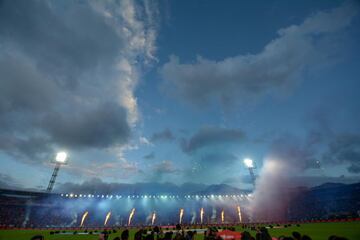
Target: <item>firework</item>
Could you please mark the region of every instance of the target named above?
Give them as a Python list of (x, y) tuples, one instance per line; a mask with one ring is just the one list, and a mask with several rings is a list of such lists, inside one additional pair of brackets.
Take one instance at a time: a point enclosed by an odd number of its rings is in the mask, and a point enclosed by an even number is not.
[(135, 213), (135, 208), (133, 208), (130, 213), (129, 216), (128, 223), (128, 227), (130, 225), (133, 217)]
[(200, 213), (200, 219), (202, 225), (203, 223), (204, 210), (205, 209), (201, 208)]
[(182, 208), (180, 209), (179, 218), (179, 222), (181, 225), (183, 216), (184, 213), (184, 209)]
[(242, 223), (242, 217), (240, 205), (237, 206), (237, 211), (239, 219), (239, 222)]
[(111, 212), (108, 212), (105, 219), (104, 225), (105, 227), (107, 223), (110, 218), (111, 214)]
[(88, 215), (88, 211), (87, 211), (83, 214), (81, 222), (80, 227), (82, 227), (85, 220)]
[(224, 223), (225, 217), (224, 210), (222, 210), (221, 215), (221, 222)]
[(156, 213), (154, 212), (153, 211), (151, 222), (152, 225), (154, 225), (156, 217)]

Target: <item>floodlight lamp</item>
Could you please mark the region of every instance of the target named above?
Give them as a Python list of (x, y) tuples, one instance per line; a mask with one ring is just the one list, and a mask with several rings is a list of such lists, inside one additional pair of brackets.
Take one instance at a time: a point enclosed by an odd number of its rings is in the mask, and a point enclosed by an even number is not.
[(246, 167), (250, 168), (254, 168), (253, 161), (252, 159), (246, 158), (245, 160), (244, 158), (244, 163), (246, 166)]
[(58, 152), (56, 156), (56, 162), (61, 163), (65, 163), (67, 159), (67, 153), (65, 152)]

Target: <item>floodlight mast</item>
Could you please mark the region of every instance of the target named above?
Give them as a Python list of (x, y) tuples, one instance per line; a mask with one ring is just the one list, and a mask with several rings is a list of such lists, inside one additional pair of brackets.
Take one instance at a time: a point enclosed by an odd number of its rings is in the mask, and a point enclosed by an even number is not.
[(53, 173), (50, 180), (47, 188), (47, 192), (51, 192), (54, 186), (59, 170), (61, 166), (62, 165), (66, 164), (67, 156), (66, 152), (58, 152), (55, 159), (55, 166), (53, 172)]
[(246, 158), (245, 160), (244, 158), (244, 163), (247, 168), (248, 168), (251, 178), (253, 184), (255, 187), (255, 183), (256, 177), (254, 171), (255, 168), (254, 163), (252, 159)]

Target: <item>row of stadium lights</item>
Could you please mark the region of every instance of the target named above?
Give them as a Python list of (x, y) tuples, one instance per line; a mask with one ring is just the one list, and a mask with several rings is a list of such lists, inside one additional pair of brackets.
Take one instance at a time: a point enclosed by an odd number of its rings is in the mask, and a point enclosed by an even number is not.
[[(114, 199), (112, 198), (119, 199), (125, 198), (132, 199), (145, 199), (149, 198), (156, 199), (179, 199), (180, 197), (179, 195), (130, 195), (126, 196), (118, 195), (97, 195), (87, 194), (89, 195), (83, 194), (75, 194), (72, 193), (68, 194), (61, 194), (61, 197), (74, 198), (101, 198)], [(228, 197), (237, 198), (246, 198), (251, 197), (251, 194), (242, 194), (238, 195), (186, 195), (181, 197), (182, 198), (189, 199), (210, 198), (230, 198)]]

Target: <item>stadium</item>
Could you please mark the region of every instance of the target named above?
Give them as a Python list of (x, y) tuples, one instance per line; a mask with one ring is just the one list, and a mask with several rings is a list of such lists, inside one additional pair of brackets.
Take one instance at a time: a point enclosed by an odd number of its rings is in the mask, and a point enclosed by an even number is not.
[(0, 0), (0, 240), (360, 240), (360, 8), (359, 0), (304, 0), (298, 1), (276, 0), (213, 0)]
[(220, 233), (225, 229), (256, 232), (255, 228), (267, 227), (274, 236), (278, 237), (295, 231), (300, 232), (305, 231), (309, 234), (324, 238), (331, 235), (334, 229), (349, 239), (356, 239), (359, 235), (358, 227), (360, 226), (359, 210), (360, 198), (360, 183), (347, 185), (339, 184), (326, 184), (312, 189), (301, 189), (301, 198), (292, 199), (289, 203), (286, 215), (276, 221), (263, 221), (255, 222), (251, 220), (249, 210), (249, 202), (253, 199), (250, 192), (225, 192), (213, 194), (201, 192), (197, 194), (175, 195), (171, 193), (158, 195), (147, 194), (143, 195), (136, 191), (129, 195), (113, 194), (79, 193), (59, 193), (35, 192), (0, 189), (0, 206), (1, 214), (0, 223), (2, 239), (29, 239), (33, 236), (40, 234), (46, 236), (46, 239), (76, 239), (83, 239), (85, 235), (91, 239), (97, 239), (105, 230), (111, 236), (117, 236), (126, 229), (130, 229), (130, 234), (135, 234), (140, 228), (149, 231), (159, 226), (165, 231), (174, 231), (179, 226), (186, 231), (193, 229), (198, 232), (196, 238), (203, 238), (205, 230), (211, 227), (218, 229)]

